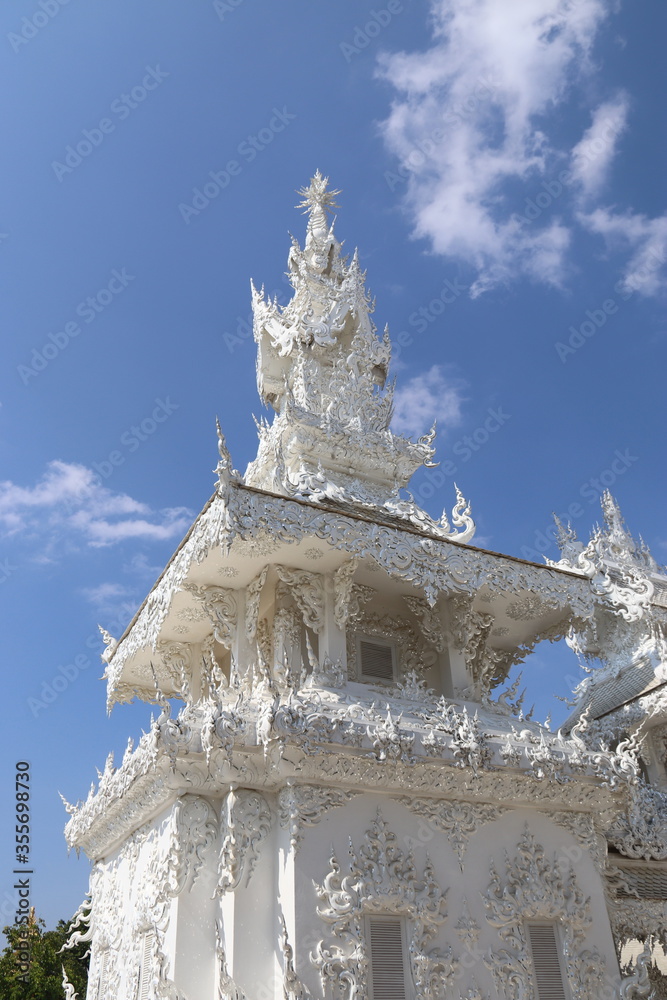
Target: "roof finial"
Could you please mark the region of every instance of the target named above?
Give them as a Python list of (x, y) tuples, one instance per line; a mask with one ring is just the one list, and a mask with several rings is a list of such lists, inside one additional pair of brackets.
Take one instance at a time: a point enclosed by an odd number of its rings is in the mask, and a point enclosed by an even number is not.
[(323, 176), (319, 170), (316, 170), (315, 174), (311, 179), (309, 186), (301, 188), (296, 192), (304, 199), (296, 207), (305, 209), (304, 214), (311, 212), (317, 208), (323, 211), (329, 211), (338, 206), (334, 199), (342, 192), (339, 190), (327, 190), (329, 178)]
[(304, 199), (296, 207), (304, 209), (304, 213), (309, 215), (306, 240), (306, 246), (312, 246), (313, 239), (318, 243), (331, 243), (335, 238), (332, 231), (333, 225), (329, 227), (327, 213), (338, 207), (334, 199), (341, 191), (327, 189), (329, 177), (324, 178), (318, 169), (311, 179), (310, 186), (299, 189), (297, 193)]
[(233, 462), (222, 431), (219, 419), (216, 416), (216, 428), (218, 444), (219, 461), (215, 471), (218, 476), (218, 483), (219, 489), (223, 491), (227, 489), (231, 482), (239, 482), (241, 478), (239, 473), (233, 466)]

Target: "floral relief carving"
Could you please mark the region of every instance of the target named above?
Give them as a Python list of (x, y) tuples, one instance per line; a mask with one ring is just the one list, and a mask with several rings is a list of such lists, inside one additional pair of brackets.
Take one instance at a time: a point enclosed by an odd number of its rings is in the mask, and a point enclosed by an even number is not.
[(487, 953), (484, 960), (492, 974), (498, 991), (509, 1000), (535, 999), (534, 978), (526, 932), (526, 920), (556, 922), (560, 927), (564, 965), (573, 1000), (590, 1000), (605, 977), (605, 959), (596, 949), (585, 949), (584, 945), (592, 924), (590, 899), (581, 892), (572, 864), (566, 865), (556, 857), (549, 859), (526, 825), (513, 858), (506, 854), (503, 868), (499, 870), (493, 860), (490, 867), (491, 881), (483, 899), (488, 923), (496, 929), (502, 947)]
[(364, 604), (371, 600), (376, 593), (375, 589), (361, 584), (355, 583), (353, 577), (358, 565), (358, 559), (352, 558), (344, 563), (335, 571), (333, 579), (334, 585), (334, 617), (339, 628), (344, 631), (350, 624), (356, 621), (361, 617)]
[(401, 716), (395, 719), (388, 708), (385, 720), (367, 728), (367, 734), (373, 749), (373, 755), (378, 761), (383, 762), (388, 760), (395, 761), (400, 761), (410, 764), (414, 763), (415, 758), (412, 753), (415, 740), (415, 736), (401, 729)]
[(468, 952), (475, 952), (478, 943), (481, 929), (479, 923), (470, 915), (467, 900), (464, 896), (462, 901), (459, 918), (454, 929)]
[(403, 598), (406, 603), (419, 622), (423, 635), (427, 642), (439, 652), (443, 652), (446, 646), (445, 636), (437, 610), (430, 605), (428, 601), (421, 597), (408, 595)]
[(250, 643), (254, 640), (257, 628), (260, 601), (262, 592), (268, 571), (268, 564), (262, 570), (256, 578), (250, 583), (246, 589), (245, 622), (246, 637)]
[(596, 828), (594, 817), (587, 813), (561, 810), (557, 810), (548, 814), (552, 821), (571, 832), (581, 846), (596, 863), (600, 869), (604, 863), (602, 855), (601, 839)]
[(539, 595), (533, 594), (524, 598), (520, 601), (510, 603), (506, 606), (505, 611), (507, 617), (517, 621), (529, 621), (552, 612), (556, 606), (550, 602), (544, 601)]
[(223, 802), (221, 823), (222, 841), (218, 869), (218, 883), (216, 892), (220, 895), (237, 888), (241, 883), (248, 884), (257, 865), (260, 849), (271, 828), (271, 812), (266, 800), (259, 792), (231, 788)]
[(195, 795), (184, 795), (177, 800), (173, 808), (170, 851), (167, 860), (167, 882), (168, 890), (171, 895), (178, 895), (186, 888), (191, 889), (195, 884), (206, 859), (206, 854), (217, 837), (218, 831), (218, 822), (212, 806), (205, 798)]
[(408, 946), (410, 970), (417, 999), (443, 996), (447, 978), (456, 975), (458, 963), (449, 949), (441, 951), (431, 945), (447, 915), (445, 896), (436, 879), (428, 856), (421, 874), (417, 871), (412, 853), (405, 853), (399, 848), (397, 839), (378, 809), (377, 815), (365, 835), (363, 844), (357, 849), (350, 843), (348, 873), (344, 874), (336, 856), (331, 856), (330, 869), (323, 882), (316, 887), (321, 903), (317, 913), (329, 928), (332, 941), (320, 940), (310, 960), (319, 969), (324, 990), (330, 985), (334, 994), (347, 1000), (368, 994), (368, 959), (363, 922), (366, 913), (391, 913), (407, 917), (410, 937)]
[(304, 827), (311, 827), (319, 823), (324, 813), (332, 809), (344, 805), (351, 800), (354, 795), (361, 794), (355, 790), (347, 790), (315, 785), (297, 785), (291, 784), (282, 789), (278, 798), (280, 824), (289, 829), (291, 846), (297, 851), (303, 836)]
[(353, 584), (353, 578), (358, 565), (358, 559), (352, 558), (346, 561), (335, 571), (333, 579), (334, 587), (334, 617), (339, 628), (344, 631), (348, 621), (351, 596)]
[(500, 818), (508, 810), (499, 806), (483, 803), (476, 803), (458, 800), (440, 800), (399, 796), (397, 800), (402, 802), (414, 813), (424, 818), (436, 829), (446, 833), (450, 843), (457, 855), (461, 869), (464, 870), (464, 861), (470, 837), (481, 827)]
[(661, 790), (641, 782), (637, 782), (629, 787), (626, 811), (617, 816), (607, 834), (609, 840), (619, 850), (628, 857), (661, 860), (667, 860), (667, 794)]
[(324, 588), (322, 575), (301, 570), (294, 569), (276, 564), (275, 568), (281, 581), (288, 586), (296, 604), (302, 614), (305, 626), (317, 633), (321, 633), (324, 623)]
[(230, 589), (214, 586), (200, 586), (189, 583), (184, 586), (202, 603), (203, 608), (211, 623), (216, 641), (227, 648), (231, 647), (237, 620), (237, 609), (235, 593)]

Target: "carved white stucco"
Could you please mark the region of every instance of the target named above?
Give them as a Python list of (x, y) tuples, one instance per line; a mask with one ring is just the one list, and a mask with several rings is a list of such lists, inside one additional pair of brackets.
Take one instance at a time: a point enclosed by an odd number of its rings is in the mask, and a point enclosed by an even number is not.
[[(116, 769), (111, 755), (85, 801), (68, 805), (67, 841), (93, 860), (89, 901), (79, 912), (71, 939), (91, 941), (89, 1000), (95, 1000), (103, 970), (105, 1000), (134, 998), (145, 973), (149, 998), (203, 999), (365, 997), (368, 985), (367, 914), (394, 914), (405, 920), (411, 997), (479, 1000), (535, 996), (534, 977), (524, 924), (528, 917), (558, 925), (572, 1000), (624, 995), (645, 996), (648, 971), (623, 982), (614, 951), (634, 933), (652, 947), (665, 937), (665, 900), (634, 897), (622, 888), (623, 862), (659, 866), (667, 857), (665, 610), (666, 579), (644, 547), (632, 541), (610, 496), (604, 498), (605, 524), (586, 547), (563, 527), (561, 561), (543, 567), (472, 547), (474, 527), (468, 502), (457, 492), (452, 519), (433, 520), (402, 492), (415, 470), (434, 461), (434, 432), (412, 442), (391, 432), (390, 339), (377, 337), (358, 257), (344, 258), (328, 215), (336, 195), (318, 173), (301, 195), (308, 218), (305, 246), (292, 245), (288, 265), (295, 296), (285, 308), (253, 290), (258, 389), (276, 415), (258, 424), (259, 452), (243, 476), (235, 469), (219, 424), (216, 491), (119, 641), (104, 633), (109, 706), (138, 697), (157, 703), (161, 713)], [(519, 681), (501, 690), (511, 667), (525, 660), (538, 642), (563, 637), (596, 668), (576, 693), (576, 709), (564, 730), (554, 733), (525, 714)], [(392, 680), (360, 682), (358, 635), (395, 644), (397, 674)], [(169, 698), (180, 698), (185, 707), (174, 717)], [(619, 699), (616, 683), (635, 691), (633, 696)]]

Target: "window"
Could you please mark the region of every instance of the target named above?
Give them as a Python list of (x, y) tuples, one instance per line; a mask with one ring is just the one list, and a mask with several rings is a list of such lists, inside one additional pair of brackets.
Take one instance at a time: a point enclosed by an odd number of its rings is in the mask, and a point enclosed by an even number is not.
[(367, 679), (390, 681), (394, 679), (396, 672), (395, 668), (396, 662), (395, 647), (391, 642), (375, 638), (371, 639), (362, 636), (358, 638), (357, 652), (360, 678)]
[(658, 862), (644, 863), (632, 863), (624, 859), (622, 864), (618, 865), (623, 874), (624, 879), (627, 884), (627, 889), (620, 885), (618, 889), (618, 897), (623, 898), (631, 898), (667, 900), (667, 864)]
[(370, 990), (371, 1000), (406, 1000), (406, 971), (404, 937), (404, 923), (400, 917), (378, 916), (368, 916), (367, 921), (367, 938), (370, 966)]
[(151, 931), (147, 931), (142, 935), (139, 982), (137, 994), (137, 1000), (148, 1000), (153, 970), (153, 955), (154, 933)]
[(99, 975), (97, 993), (97, 1000), (105, 1000), (107, 992), (109, 973), (109, 949), (105, 948), (100, 954), (99, 965)]
[(560, 956), (560, 952), (555, 925), (547, 923), (530, 923), (527, 928), (534, 968), (536, 989), (538, 1000), (567, 1000)]

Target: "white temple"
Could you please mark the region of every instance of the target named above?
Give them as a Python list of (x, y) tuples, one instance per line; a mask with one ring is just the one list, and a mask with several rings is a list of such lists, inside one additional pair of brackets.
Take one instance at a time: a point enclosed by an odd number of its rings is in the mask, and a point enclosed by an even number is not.
[[(451, 516), (434, 521), (404, 489), (419, 466), (434, 464), (434, 431), (415, 443), (390, 431), (393, 384), (387, 382), (391, 351), (388, 335), (377, 337), (359, 258), (345, 259), (329, 218), (335, 195), (318, 172), (301, 194), (308, 218), (305, 247), (294, 241), (288, 257), (294, 296), (285, 308), (252, 289), (258, 389), (276, 416), (258, 423), (259, 447), (244, 476), (235, 470), (220, 430), (216, 489), (119, 642), (106, 635), (108, 706), (137, 697), (160, 705), (161, 714), (116, 769), (111, 758), (85, 802), (68, 807), (67, 843), (92, 859), (90, 898), (80, 909), (71, 938), (92, 943), (88, 1000), (503, 1000), (599, 1000), (667, 995), (651, 957), (667, 939), (667, 576), (627, 532), (612, 497), (604, 497), (604, 523), (586, 546), (562, 527), (562, 559), (544, 566), (477, 548), (469, 504), (457, 491)], [(518, 682), (507, 684), (508, 674), (539, 642), (563, 637), (590, 668), (567, 726), (557, 734), (525, 715)], [(631, 969), (620, 969), (619, 954), (631, 939), (640, 955)], [(170, 698), (184, 702), (174, 718)]]

